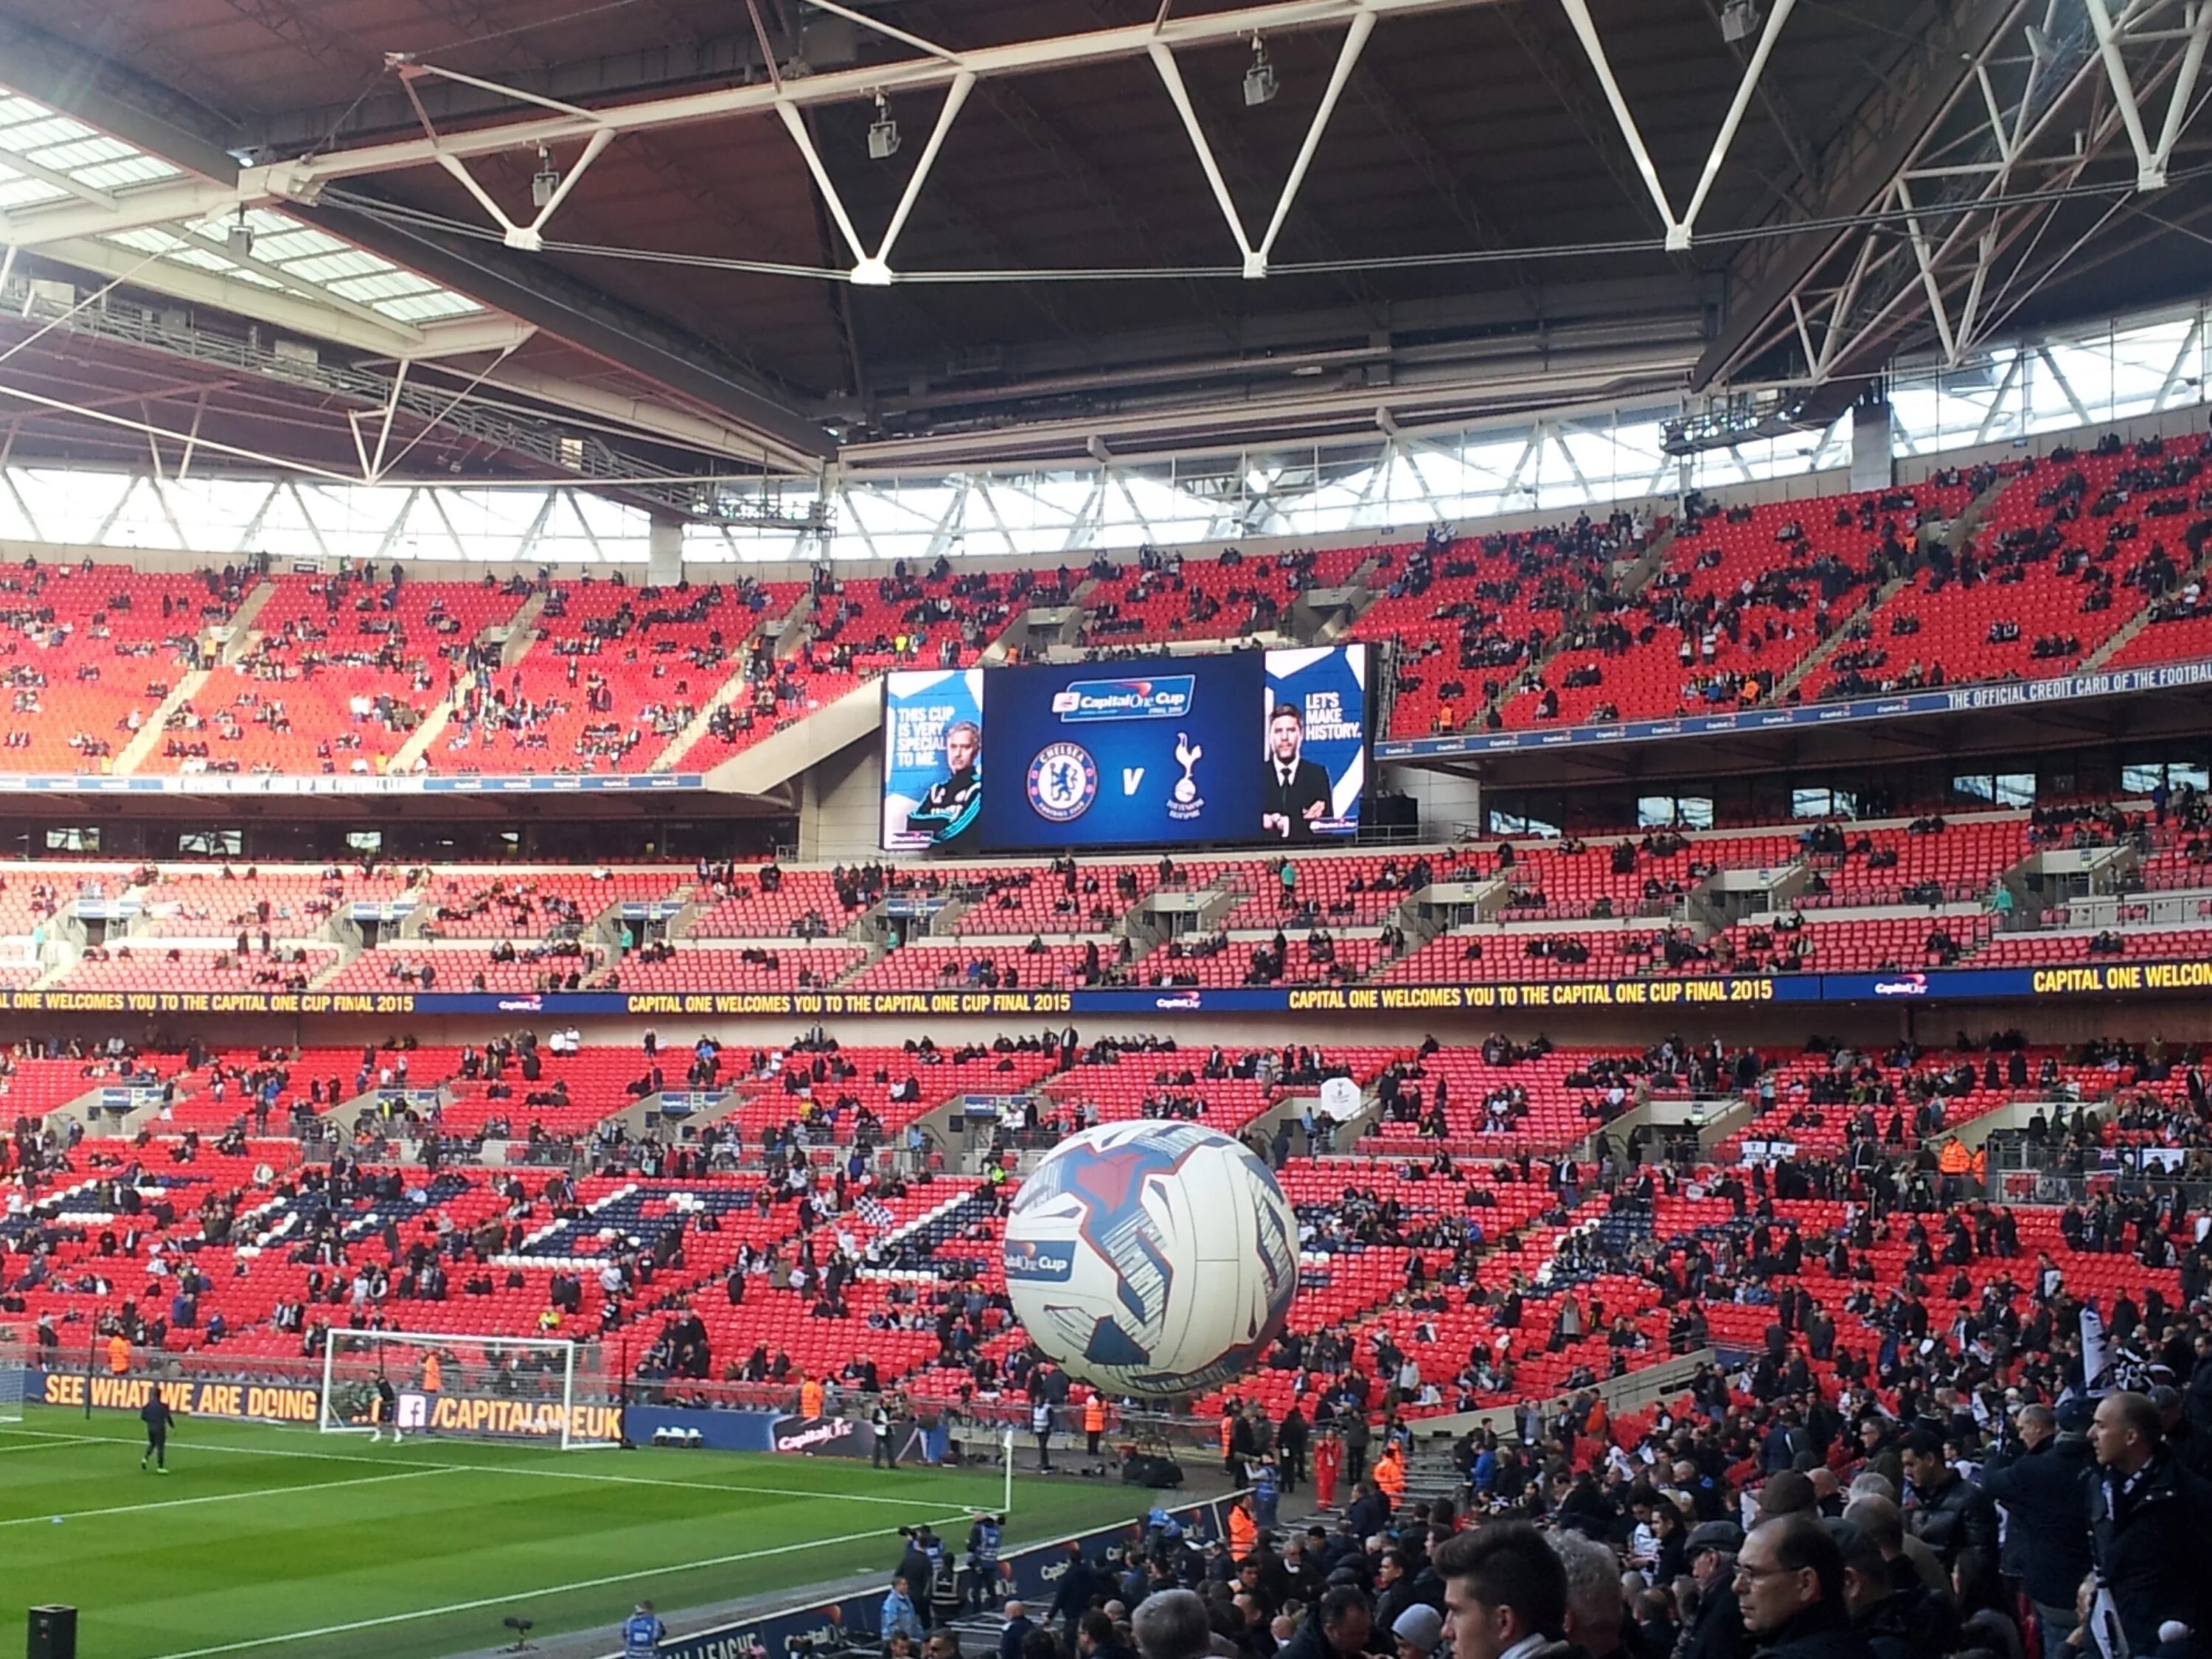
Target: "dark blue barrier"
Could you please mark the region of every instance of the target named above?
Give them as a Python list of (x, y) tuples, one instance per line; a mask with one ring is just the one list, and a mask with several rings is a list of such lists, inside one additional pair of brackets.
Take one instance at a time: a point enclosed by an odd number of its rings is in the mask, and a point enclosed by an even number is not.
[[(668, 1641), (659, 1650), (660, 1659), (750, 1659), (757, 1652), (773, 1659), (790, 1659), (815, 1647), (872, 1644), (891, 1572), (887, 1562), (883, 1583), (859, 1594), (828, 1601), (808, 1602)], [(1028, 1547), (1002, 1556), (1003, 1595), (1036, 1601), (1047, 1600), (1067, 1567), (1067, 1544), (1079, 1544), (1085, 1559), (1092, 1559), (1136, 1536), (1151, 1501), (1142, 1489), (1130, 1488), (1131, 1517), (1127, 1522)], [(1188, 1528), (1218, 1536), (1225, 1532), (1224, 1499), (1176, 1506), (1169, 1511)], [(948, 1536), (948, 1547), (958, 1548), (964, 1540)]]
[(2212, 659), (2200, 659), (2027, 681), (1953, 687), (1825, 702), (1583, 725), (1375, 741), (1371, 748), (1377, 760), (1399, 760), (1617, 744), (1719, 734), (1741, 734), (1891, 720), (1900, 717), (1983, 713), (2114, 696), (2185, 690), (2212, 684)]
[(772, 1449), (771, 1429), (781, 1413), (740, 1410), (710, 1410), (632, 1405), (626, 1413), (625, 1431), (632, 1443), (642, 1448), (652, 1444), (654, 1433), (666, 1429), (698, 1432), (702, 1449), (762, 1454)]
[(1910, 969), (1893, 974), (1653, 975), (1623, 978), (1407, 985), (979, 990), (628, 993), (601, 991), (497, 994), (444, 991), (304, 992), (0, 991), (0, 1012), (149, 1015), (373, 1015), (685, 1018), (995, 1017), (1288, 1013), (1402, 1014), (1602, 1007), (1664, 1011), (1783, 1002), (1875, 1002), (1917, 1000), (2055, 999), (2212, 991), (2212, 958), (2087, 963), (2063, 966)]

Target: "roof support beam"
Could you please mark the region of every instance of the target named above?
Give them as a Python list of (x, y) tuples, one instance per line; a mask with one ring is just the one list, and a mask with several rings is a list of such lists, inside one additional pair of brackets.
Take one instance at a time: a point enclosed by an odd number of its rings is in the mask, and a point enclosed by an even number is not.
[[(2019, 39), (2021, 24), (2043, 9), (2030, 0), (1965, 0), (1955, 10), (1931, 12), (1915, 46), (1820, 160), (1828, 187), (1810, 210), (1816, 219), (1839, 219), (1887, 205), (1897, 177), (1911, 165), (1970, 88), (1979, 103), (1989, 100), (1978, 71), (1988, 67), (2007, 41)], [(1691, 378), (1693, 391), (1734, 380), (1780, 329), (1793, 329), (1790, 301), (1835, 258), (1869, 251), (1852, 247), (1852, 232), (1840, 226), (1834, 229), (1773, 237), (1750, 244), (1732, 263), (1741, 299), (1732, 301), (1719, 335), (1707, 349)], [(2023, 94), (2015, 104), (2015, 122), (2026, 121), (2032, 100)], [(1802, 216), (1800, 210), (1784, 204), (1776, 212), (1784, 221)], [(1863, 258), (1847, 285), (1855, 291), (1866, 272)], [(2021, 134), (2014, 133), (2010, 149), (2017, 151)]]
[(802, 157), (855, 262), (849, 273), (852, 281), (860, 286), (887, 287), (895, 280), (889, 258), (916, 203), (950, 130), (975, 83), (975, 75), (962, 70), (951, 79), (929, 138), (879, 241), (872, 252), (864, 243), (814, 142), (803, 112), (795, 105), (779, 102), (775, 110)]
[(675, 335), (671, 329), (564, 278), (551, 268), (490, 246), (456, 246), (434, 236), (334, 205), (291, 209), (295, 216), (616, 365), (653, 377), (673, 392), (755, 433), (765, 466), (809, 473), (834, 455), (834, 445), (821, 426), (706, 341)]
[(359, 307), (341, 310), (313, 300), (244, 283), (168, 259), (141, 254), (107, 241), (82, 237), (42, 246), (36, 252), (46, 258), (190, 303), (216, 307), (291, 334), (398, 358), (413, 356), (428, 343), (425, 331)]
[(1264, 235), (1255, 244), (1243, 227), (1243, 215), (1240, 215), (1205, 131), (1173, 52), (1160, 39), (1152, 43), (1152, 68), (1159, 71), (1159, 85), (1168, 88), (1168, 100), (1183, 120), (1183, 126), (1214, 195), (1243, 259), (1243, 273), (1249, 280), (1267, 275), (1267, 256), (1273, 250), (1302, 185), (1334, 112), (1376, 22), (1371, 11), (1356, 11), (1336, 56), (1336, 69), (1329, 71), (1329, 85), (1321, 92), (1321, 105), (1305, 130), (1305, 139), (1291, 165)]
[(1796, 0), (1776, 0), (1717, 136), (1686, 210), (1677, 218), (1632, 112), (1628, 107), (1586, 0), (1561, 0), (1561, 4), (1589, 58), (1644, 183), (1659, 212), (1665, 231), (1665, 246), (1671, 251), (1686, 251), (1691, 246), (1695, 222), (1732, 146), (1778, 36)]
[[(325, 184), (341, 179), (586, 140), (602, 128), (618, 135), (769, 112), (779, 106), (847, 103), (886, 94), (947, 86), (963, 74), (977, 80), (1075, 68), (1148, 56), (1157, 43), (1172, 52), (1249, 39), (1252, 35), (1349, 25), (1353, 20), (1502, 3), (1504, 0), (1267, 0), (1267, 3), (951, 53), (938, 49), (905, 59), (760, 84), (724, 88), (586, 111), (552, 108), (527, 117), (451, 132), (312, 154), (274, 167), (243, 169), (234, 191), (210, 202), (179, 186), (157, 186), (121, 196), (125, 211), (152, 214), (137, 222), (193, 217), (236, 204), (313, 201)], [(22, 214), (9, 224), (9, 238), (30, 242), (52, 234), (44, 221), (62, 218), (65, 209)], [(407, 65), (425, 75), (445, 74), (431, 65)], [(82, 234), (88, 227), (76, 224), (62, 234)]]
[(2137, 190), (2145, 191), (2165, 188), (2172, 151), (2186, 114), (2212, 32), (2212, 4), (2198, 0), (2188, 19), (2185, 54), (2176, 73), (2159, 140), (2154, 147), (2148, 137), (2137, 89), (2123, 52), (2125, 16), (2117, 27), (2107, 0), (2084, 0), (2097, 39), (2100, 57), (2137, 162)]
[(86, 184), (70, 174), (45, 167), (26, 155), (0, 154), (0, 171), (51, 186), (110, 213), (118, 210), (117, 200), (112, 193)]

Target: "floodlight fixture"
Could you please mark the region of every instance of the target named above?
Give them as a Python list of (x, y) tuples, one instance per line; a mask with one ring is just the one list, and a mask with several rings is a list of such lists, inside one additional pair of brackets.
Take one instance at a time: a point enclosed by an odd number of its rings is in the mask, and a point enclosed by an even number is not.
[(1243, 101), (1248, 107), (1256, 107), (1271, 102), (1276, 96), (1279, 88), (1277, 72), (1267, 53), (1263, 40), (1255, 34), (1253, 40), (1254, 59), (1243, 79)]
[(871, 159), (878, 161), (886, 161), (896, 155), (900, 147), (901, 137), (897, 123), (890, 112), (886, 96), (878, 91), (875, 96), (876, 115), (868, 130), (867, 146)]

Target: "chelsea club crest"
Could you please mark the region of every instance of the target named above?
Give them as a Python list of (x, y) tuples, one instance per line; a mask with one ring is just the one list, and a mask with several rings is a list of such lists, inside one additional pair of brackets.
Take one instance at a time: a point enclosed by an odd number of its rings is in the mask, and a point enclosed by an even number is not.
[(1095, 800), (1098, 791), (1098, 769), (1091, 754), (1079, 744), (1058, 740), (1045, 746), (1034, 758), (1027, 774), (1027, 796), (1037, 815), (1053, 823), (1064, 823), (1079, 817)]

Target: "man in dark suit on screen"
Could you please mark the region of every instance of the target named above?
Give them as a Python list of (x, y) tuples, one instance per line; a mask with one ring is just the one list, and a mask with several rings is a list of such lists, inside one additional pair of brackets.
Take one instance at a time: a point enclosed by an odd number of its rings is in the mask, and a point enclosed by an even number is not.
[(1297, 702), (1285, 701), (1277, 702), (1269, 717), (1261, 822), (1261, 835), (1294, 842), (1309, 842), (1315, 838), (1314, 823), (1330, 813), (1330, 782), (1324, 767), (1301, 756), (1304, 734), (1303, 712)]

